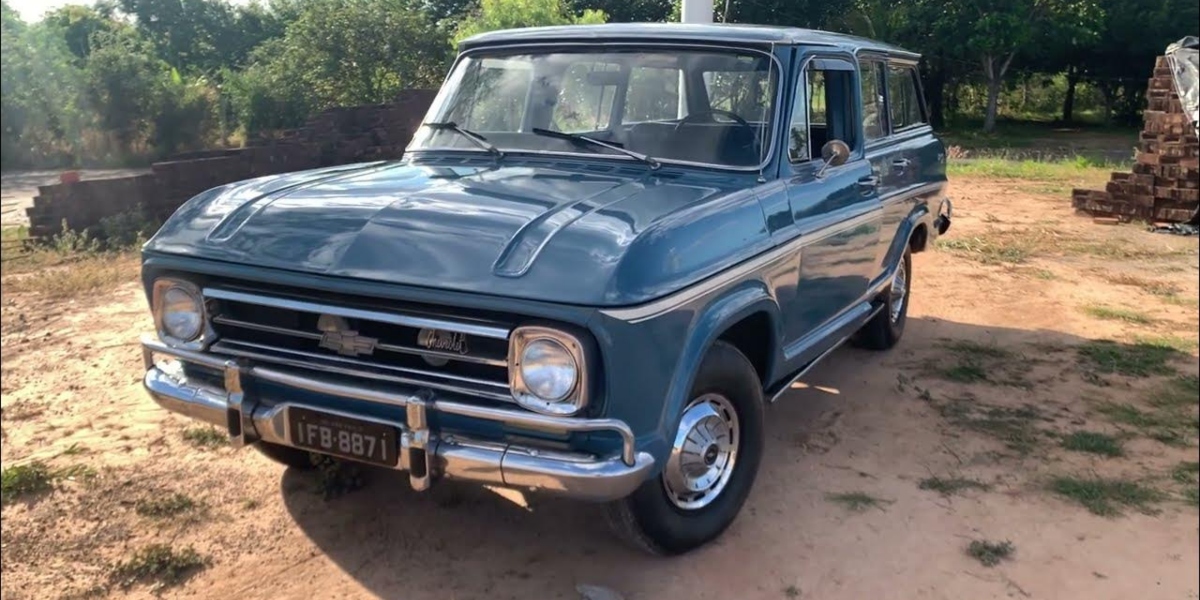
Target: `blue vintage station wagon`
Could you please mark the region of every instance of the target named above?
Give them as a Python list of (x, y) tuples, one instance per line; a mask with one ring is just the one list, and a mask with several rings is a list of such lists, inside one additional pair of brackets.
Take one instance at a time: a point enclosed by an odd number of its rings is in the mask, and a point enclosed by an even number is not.
[(310, 468), (313, 452), (404, 471), (418, 491), (449, 478), (605, 502), (617, 531), (650, 552), (680, 553), (712, 540), (731, 524), (750, 492), (764, 449), (764, 409), (797, 379), (846, 340), (881, 351), (896, 344), (904, 332), (914, 253), (924, 250), (951, 225), (944, 148), (928, 124), (914, 53), (865, 39), (795, 28), (718, 25), (628, 24), (538, 28), (488, 33), (468, 39), (403, 160), (351, 165), (255, 179), (208, 190), (187, 202), (144, 247), (143, 277), (158, 334), (144, 338), (145, 386), (157, 404), (226, 429), (232, 441), (294, 468)]

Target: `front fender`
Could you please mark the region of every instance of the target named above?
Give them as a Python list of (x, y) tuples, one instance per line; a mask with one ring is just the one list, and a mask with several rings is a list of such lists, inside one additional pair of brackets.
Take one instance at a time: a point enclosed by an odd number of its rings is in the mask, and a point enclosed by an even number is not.
[(751, 280), (734, 287), (714, 298), (699, 310), (688, 332), (681, 352), (676, 363), (658, 421), (660, 437), (670, 443), (680, 415), (689, 398), (698, 371), (709, 349), (731, 326), (752, 315), (761, 312), (766, 314), (771, 325), (770, 339), (762, 340), (771, 350), (765, 371), (770, 379), (780, 359), (777, 349), (782, 326), (778, 305), (763, 281)]

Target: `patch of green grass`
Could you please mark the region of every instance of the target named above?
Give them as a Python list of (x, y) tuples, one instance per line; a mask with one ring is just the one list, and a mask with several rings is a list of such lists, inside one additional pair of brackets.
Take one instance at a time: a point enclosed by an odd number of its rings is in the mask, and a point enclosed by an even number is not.
[(1164, 347), (1173, 349), (1181, 354), (1186, 354), (1195, 350), (1198, 346), (1198, 342), (1196, 338), (1191, 338), (1175, 335), (1138, 335), (1134, 337), (1135, 343)]
[(956, 364), (941, 368), (938, 372), (945, 379), (961, 383), (975, 383), (987, 381), (987, 373), (983, 366), (973, 361), (964, 361)]
[(196, 447), (203, 448), (217, 448), (227, 446), (229, 442), (228, 434), (213, 427), (205, 426), (194, 426), (184, 430), (182, 434), (183, 439)]
[(165, 544), (151, 544), (138, 550), (129, 558), (116, 564), (111, 571), (111, 578), (125, 589), (140, 583), (152, 583), (157, 586), (166, 587), (179, 584), (209, 564), (209, 560), (199, 554), (192, 548), (188, 547), (178, 551)]
[(146, 498), (138, 501), (135, 505), (135, 510), (139, 515), (152, 518), (163, 518), (175, 516), (196, 509), (199, 505), (186, 495), (174, 493), (166, 496)]
[(1156, 319), (1145, 314), (1131, 309), (1109, 307), (1107, 306), (1094, 305), (1082, 307), (1083, 312), (1095, 318), (1106, 320), (1112, 320), (1141, 325), (1149, 325), (1155, 323)]
[(1181, 355), (1178, 351), (1168, 346), (1147, 342), (1139, 342), (1131, 344), (1119, 343), (1108, 340), (1097, 340), (1084, 343), (1077, 347), (1078, 357), (1084, 365), (1099, 373), (1124, 375), (1135, 377), (1148, 377), (1152, 375), (1167, 375), (1175, 372), (1169, 363)]
[(1029, 406), (1014, 408), (975, 403), (973, 398), (957, 398), (936, 406), (936, 410), (954, 425), (986, 435), (1003, 443), (1005, 447), (1022, 455), (1028, 454), (1042, 442), (1042, 432), (1035, 424), (1043, 419), (1042, 415), (1036, 408)]
[(1193, 485), (1194, 486), (1184, 489), (1184, 498), (1187, 504), (1194, 507), (1200, 507), (1200, 489)]
[(254, 510), (260, 507), (261, 503), (259, 500), (251, 498), (247, 498), (242, 500), (241, 507), (246, 510)]
[(1161, 408), (1179, 408), (1194, 407), (1200, 404), (1200, 377), (1193, 375), (1185, 375), (1181, 374), (1160, 385), (1152, 394), (1149, 401), (1153, 406)]
[(1064, 436), (1061, 441), (1062, 447), (1068, 450), (1096, 454), (1111, 457), (1119, 457), (1125, 453), (1120, 439), (1115, 436), (1097, 432), (1085, 431), (1077, 431)]
[(796, 598), (800, 597), (801, 593), (799, 589), (796, 585), (789, 585), (783, 589), (783, 593), (786, 598)]
[(1016, 548), (1010, 541), (996, 542), (985, 540), (973, 540), (968, 546), (966, 551), (968, 555), (978, 560), (981, 564), (987, 567), (992, 567), (997, 565), (1002, 561), (1011, 557)]
[(1002, 264), (1022, 264), (1035, 254), (1035, 248), (1032, 243), (1015, 240), (1004, 240), (986, 236), (962, 237), (938, 238), (935, 243), (935, 248), (968, 258), (987, 265)]
[(1193, 483), (1200, 480), (1200, 462), (1192, 461), (1182, 461), (1175, 466), (1172, 470), (1171, 476), (1174, 481), (1181, 483)]
[(1127, 403), (1105, 403), (1098, 406), (1097, 410), (1114, 422), (1136, 428), (1142, 435), (1169, 445), (1178, 446), (1187, 446), (1195, 435), (1198, 424), (1197, 417), (1177, 409), (1144, 410)]
[(840, 505), (852, 512), (864, 512), (868, 509), (873, 508), (878, 508), (882, 510), (882, 506), (891, 502), (870, 495), (864, 492), (846, 492), (844, 493), (834, 493), (825, 495), (827, 500)]
[(1060, 496), (1082, 505), (1094, 514), (1101, 516), (1116, 516), (1122, 514), (1122, 507), (1132, 508), (1147, 514), (1153, 514), (1155, 510), (1153, 505), (1163, 500), (1164, 496), (1162, 492), (1133, 481), (1112, 479), (1061, 476), (1053, 479), (1049, 485), (1050, 490)]
[(18, 465), (4, 469), (0, 475), (0, 503), (7, 504), (14, 500), (44, 492), (52, 489), (54, 476), (50, 468), (43, 463), (36, 461), (23, 465)]
[(1190, 307), (1193, 308), (1200, 307), (1200, 298), (1174, 295), (1167, 296), (1163, 296), (1162, 299), (1166, 303), (1178, 306)]
[(1174, 296), (1180, 292), (1180, 288), (1173, 283), (1150, 279), (1126, 273), (1116, 273), (1101, 271), (1099, 272), (1105, 280), (1116, 285), (1120, 285), (1138, 288), (1152, 295), (1165, 297)]
[(981, 178), (992, 178), (1030, 180), (1056, 182), (1095, 180), (1102, 180), (1109, 175), (1114, 167), (1080, 156), (1070, 160), (1050, 161), (1026, 160), (1013, 160), (1002, 158), (982, 158), (949, 161), (946, 173), (950, 176), (967, 176)]
[(933, 373), (945, 379), (961, 383), (987, 383), (1020, 387), (1028, 387), (1028, 383), (1023, 376), (1025, 370), (1020, 363), (1021, 357), (1008, 349), (992, 344), (988, 344), (965, 340), (947, 340), (940, 344), (954, 356), (953, 360), (940, 361), (931, 365)]
[(362, 469), (357, 463), (339, 460), (330, 456), (313, 454), (313, 458), (317, 472), (317, 485), (316, 492), (327, 500), (359, 490), (366, 484), (365, 474)]
[(918, 484), (919, 489), (923, 490), (934, 491), (944, 496), (950, 497), (966, 490), (972, 490), (987, 491), (991, 489), (991, 485), (972, 479), (960, 477), (950, 477), (946, 478), (938, 477), (930, 477), (921, 480)]

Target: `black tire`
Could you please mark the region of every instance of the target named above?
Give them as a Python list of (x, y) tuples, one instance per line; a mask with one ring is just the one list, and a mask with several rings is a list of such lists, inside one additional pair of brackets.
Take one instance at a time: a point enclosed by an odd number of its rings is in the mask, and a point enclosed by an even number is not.
[(257, 442), (253, 447), (263, 455), (273, 461), (289, 467), (301, 470), (313, 470), (317, 464), (313, 459), (312, 453), (299, 449), (263, 442)]
[(881, 299), (884, 305), (878, 313), (857, 332), (853, 340), (854, 344), (867, 349), (878, 350), (886, 350), (895, 346), (902, 337), (905, 327), (911, 297), (912, 279), (912, 261), (910, 248), (906, 247), (901, 262), (905, 274), (904, 287), (904, 296), (898, 315), (893, 319), (891, 303), (892, 293), (890, 286)]
[(679, 508), (669, 497), (662, 474), (652, 477), (626, 498), (610, 503), (607, 507), (609, 522), (617, 535), (633, 545), (651, 553), (667, 555), (684, 553), (717, 538), (734, 520), (746, 500), (757, 474), (763, 450), (763, 390), (755, 369), (748, 359), (731, 344), (719, 341), (712, 346), (702, 363), (688, 398), (694, 399), (712, 393), (722, 394), (733, 407), (737, 415), (739, 441), (735, 461), (725, 487), (704, 507), (692, 509)]

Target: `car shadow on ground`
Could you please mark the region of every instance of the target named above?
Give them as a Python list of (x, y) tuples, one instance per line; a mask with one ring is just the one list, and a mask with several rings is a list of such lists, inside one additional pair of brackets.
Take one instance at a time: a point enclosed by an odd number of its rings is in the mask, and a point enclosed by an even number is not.
[[(553, 497), (522, 494), (445, 481), (422, 493), (411, 490), (406, 474), (371, 469), (367, 488), (327, 501), (312, 493), (313, 475), (290, 470), (283, 474), (283, 500), (293, 519), (314, 544), (354, 580), (379, 597), (464, 597), (575, 598), (576, 583), (607, 585), (641, 599), (668, 592), (672, 597), (689, 587), (688, 578), (718, 564), (732, 565), (748, 557), (767, 564), (752, 569), (760, 573), (776, 564), (781, 572), (807, 557), (819, 557), (824, 542), (805, 535), (830, 530), (830, 509), (823, 499), (832, 478), (846, 476), (827, 470), (830, 462), (854, 463), (861, 456), (880, 456), (873, 465), (909, 458), (920, 465), (937, 447), (914, 442), (908, 432), (936, 430), (935, 418), (911, 392), (901, 391), (897, 379), (916, 378), (921, 364), (939, 360), (939, 348), (952, 339), (1017, 348), (1031, 356), (1058, 347), (1065, 357), (1062, 369), (1074, 368), (1075, 346), (1088, 340), (1057, 332), (987, 327), (928, 318), (909, 320), (903, 342), (892, 352), (875, 353), (848, 347), (839, 350), (767, 410), (767, 447), (754, 492), (739, 518), (719, 541), (679, 559), (653, 559), (625, 546), (609, 535), (602, 507)], [(739, 581), (736, 573), (728, 574), (730, 595), (719, 591), (714, 597), (734, 597), (746, 586), (768, 586), (763, 595), (777, 598), (779, 588), (768, 582)], [(458, 577), (460, 569), (470, 569), (470, 577)], [(923, 476), (915, 466), (907, 475)], [(836, 421), (837, 434), (827, 436)]]

